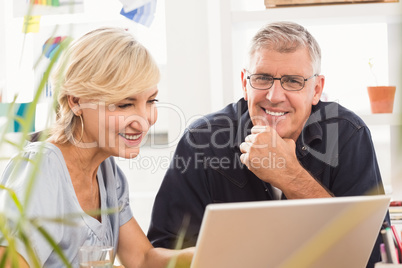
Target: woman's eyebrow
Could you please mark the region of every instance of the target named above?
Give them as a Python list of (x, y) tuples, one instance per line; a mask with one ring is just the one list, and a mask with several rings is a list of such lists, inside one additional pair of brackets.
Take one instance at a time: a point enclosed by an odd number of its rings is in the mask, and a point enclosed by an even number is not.
[[(138, 99), (135, 97), (128, 97), (123, 100), (131, 101), (135, 101)], [(157, 95), (158, 94), (158, 90), (156, 91), (151, 95), (148, 97), (151, 98)]]
[(157, 95), (159, 91), (157, 90), (149, 97), (153, 97)]

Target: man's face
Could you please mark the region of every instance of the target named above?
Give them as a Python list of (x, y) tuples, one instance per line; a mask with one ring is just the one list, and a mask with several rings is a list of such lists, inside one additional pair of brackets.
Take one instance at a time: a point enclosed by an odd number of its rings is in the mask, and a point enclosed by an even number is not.
[(320, 76), (314, 77), (305, 82), (304, 88), (299, 91), (287, 91), (283, 89), (279, 80), (274, 80), (274, 83), (270, 89), (258, 90), (251, 87), (249, 82), (247, 76), (251, 74), (264, 74), (279, 78), (284, 75), (299, 75), (308, 78), (314, 75), (313, 69), (307, 48), (302, 48), (290, 53), (280, 53), (273, 50), (263, 49), (257, 50), (251, 58), (250, 61), (249, 71), (243, 70), (242, 75), (242, 84), (244, 92), (244, 97), (248, 104), (249, 114), (254, 125), (269, 125), (274, 128), (282, 138), (290, 138), (296, 141), (304, 125), (310, 114), (312, 105), (318, 104), (324, 85), (324, 76)]

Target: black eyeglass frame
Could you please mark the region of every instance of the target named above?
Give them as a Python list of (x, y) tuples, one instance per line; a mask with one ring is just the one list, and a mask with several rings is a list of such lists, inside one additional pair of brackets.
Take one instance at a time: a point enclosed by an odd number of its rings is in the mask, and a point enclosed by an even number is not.
[[(315, 74), (307, 78), (302, 77), (304, 76), (296, 75), (286, 75), (277, 78), (270, 75), (260, 74), (251, 74), (246, 77), (249, 81), (249, 83), (251, 87), (257, 90), (265, 90), (270, 89), (273, 85), (275, 81), (275, 80), (279, 80), (282, 88), (287, 91), (299, 91), (303, 89), (305, 85), (305, 82), (309, 80), (314, 77), (319, 76), (319, 74)], [(263, 89), (261, 88), (256, 88), (252, 85), (251, 80), (250, 80), (253, 75), (263, 75), (268, 77), (272, 77), (272, 82), (271, 86), (268, 87)], [(303, 84), (301, 88), (300, 89), (292, 90), (286, 89), (283, 87), (283, 83), (282, 79), (285, 77), (296, 77), (294, 76), (303, 78)]]

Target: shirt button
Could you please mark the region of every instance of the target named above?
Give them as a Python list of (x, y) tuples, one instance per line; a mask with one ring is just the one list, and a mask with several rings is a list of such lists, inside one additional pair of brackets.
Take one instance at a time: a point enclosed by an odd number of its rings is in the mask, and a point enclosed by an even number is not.
[(304, 145), (301, 149), (304, 151), (307, 150), (307, 149)]

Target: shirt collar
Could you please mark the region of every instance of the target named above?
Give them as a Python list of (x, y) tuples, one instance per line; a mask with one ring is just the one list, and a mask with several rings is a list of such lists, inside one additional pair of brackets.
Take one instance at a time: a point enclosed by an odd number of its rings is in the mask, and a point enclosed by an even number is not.
[(237, 111), (238, 124), (235, 135), (235, 147), (239, 148), (241, 143), (245, 140), (246, 136), (247, 136), (252, 133), (251, 132), (252, 124), (251, 119), (249, 114), (247, 101), (246, 101), (242, 98), (241, 100), (237, 102), (236, 113)]
[(322, 121), (320, 109), (322, 105), (321, 101), (317, 105), (313, 105), (312, 108), (311, 113), (308, 119), (305, 124), (301, 133), (296, 142), (296, 147), (298, 152), (303, 156), (308, 153), (307, 147), (316, 141), (323, 141), (323, 131), (321, 126), (318, 122)]

